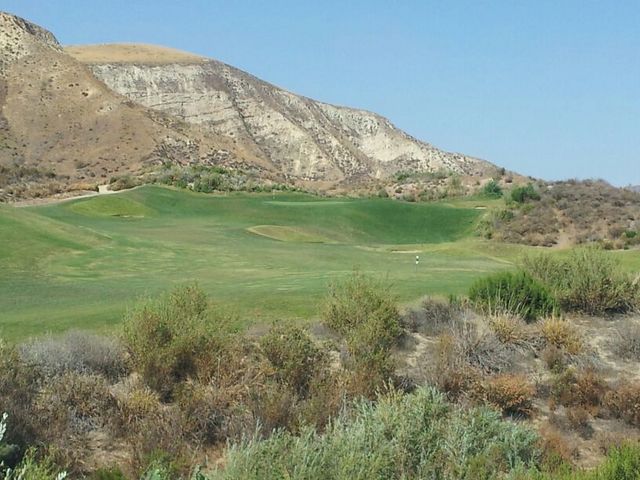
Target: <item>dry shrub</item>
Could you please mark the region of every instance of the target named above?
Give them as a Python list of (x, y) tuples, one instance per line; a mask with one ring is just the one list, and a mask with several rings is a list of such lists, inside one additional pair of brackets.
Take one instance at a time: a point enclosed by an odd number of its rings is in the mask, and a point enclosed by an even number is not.
[(560, 372), (565, 369), (568, 363), (567, 358), (563, 349), (557, 346), (552, 344), (548, 344), (543, 350), (541, 356), (543, 361), (549, 370), (556, 372)]
[(533, 405), (532, 401), (536, 391), (534, 386), (530, 384), (526, 377), (522, 375), (518, 375), (502, 374), (489, 378), (482, 383), (481, 392), (482, 397), (485, 402), (499, 409), (503, 414), (529, 416), (533, 411)]
[(260, 346), (264, 354), (275, 369), (277, 380), (282, 383), (290, 386), (299, 396), (303, 397), (307, 395), (311, 378), (320, 370), (327, 368), (327, 355), (314, 342), (308, 333), (303, 328), (292, 326), (273, 326), (267, 334), (260, 339)]
[(604, 404), (609, 411), (614, 417), (619, 418), (636, 427), (640, 426), (640, 382), (628, 383), (620, 383), (618, 387), (608, 392), (604, 399)]
[(576, 355), (582, 353), (584, 349), (584, 344), (582, 339), (576, 330), (574, 325), (567, 321), (556, 317), (551, 317), (542, 321), (539, 327), (541, 335), (547, 344), (550, 344), (563, 349), (568, 353), (572, 355)]
[(264, 435), (269, 435), (275, 430), (285, 430), (296, 432), (298, 425), (298, 409), (299, 399), (293, 390), (289, 387), (273, 381), (270, 381), (261, 386), (261, 388), (253, 390), (246, 402), (255, 426)]
[(38, 367), (47, 376), (59, 375), (68, 372), (101, 374), (110, 379), (117, 379), (126, 373), (126, 368), (123, 347), (117, 339), (81, 331), (73, 330), (59, 336), (52, 336), (36, 339), (24, 344), (19, 347), (20, 354), (24, 361)]
[(572, 444), (570, 439), (562, 434), (557, 428), (549, 424), (545, 424), (539, 429), (540, 439), (540, 447), (542, 451), (542, 463), (547, 471), (554, 472), (567, 465), (571, 465), (578, 454), (578, 449)]
[(488, 317), (487, 322), (491, 330), (495, 335), (499, 341), (503, 343), (520, 347), (531, 346), (533, 342), (532, 334), (528, 331), (526, 322), (519, 317), (506, 314), (496, 314)]
[(459, 355), (456, 340), (451, 334), (444, 334), (439, 337), (436, 349), (436, 361), (430, 374), (429, 381), (452, 400), (457, 400), (461, 398), (469, 392), (476, 391), (482, 375), (482, 373), (475, 368), (471, 366)]
[(598, 431), (594, 436), (600, 450), (603, 454), (608, 455), (613, 450), (622, 448), (625, 444), (629, 444), (631, 442), (636, 442), (640, 441), (640, 434), (636, 431), (631, 432), (627, 430)]
[(571, 428), (575, 431), (579, 432), (583, 435), (590, 435), (591, 433), (590, 425), (591, 415), (588, 409), (582, 406), (574, 406), (566, 409), (565, 414)]
[(455, 353), (461, 359), (471, 366), (480, 370), (486, 373), (499, 373), (507, 370), (512, 367), (514, 359), (514, 350), (500, 341), (494, 333), (488, 330), (482, 329), (475, 323), (469, 320), (466, 320), (450, 331)]
[(617, 355), (624, 359), (636, 361), (640, 361), (640, 325), (633, 323), (620, 328), (617, 332), (617, 337), (613, 345), (613, 349)]
[(109, 423), (116, 408), (115, 400), (109, 391), (109, 385), (103, 377), (98, 375), (88, 375), (70, 372), (49, 379), (40, 391), (34, 410), (39, 427), (40, 441), (47, 445), (54, 454), (57, 463), (77, 473), (85, 471), (86, 467), (84, 463), (88, 456), (87, 441), (89, 433), (101, 430)]
[(309, 393), (306, 399), (300, 403), (298, 410), (299, 423), (305, 425), (315, 426), (317, 431), (323, 431), (327, 426), (332, 418), (336, 418), (341, 410), (345, 405), (347, 389), (345, 376), (339, 372), (334, 372), (326, 370), (318, 373), (311, 379), (309, 386)]
[(117, 401), (117, 406), (113, 426), (128, 444), (132, 454), (132, 468), (141, 474), (149, 464), (150, 460), (162, 452), (168, 455), (179, 463), (187, 457), (187, 444), (181, 416), (175, 410), (161, 402), (159, 394), (148, 387), (137, 377), (132, 377), (121, 384), (115, 394)]
[(11, 419), (7, 426), (5, 441), (10, 444), (16, 444), (22, 447), (35, 442), (39, 437), (39, 427), (37, 423), (37, 417), (34, 412), (34, 405), (38, 392), (38, 386), (42, 379), (40, 372), (23, 362), (15, 348), (7, 345), (0, 339), (0, 411), (9, 415)]
[(562, 372), (555, 375), (552, 382), (551, 389), (552, 398), (557, 403), (566, 407), (583, 407), (592, 415), (597, 415), (599, 412), (609, 388), (605, 381), (598, 372), (591, 368), (577, 370), (571, 367)]
[(176, 394), (175, 402), (182, 419), (182, 426), (183, 432), (195, 445), (212, 444), (226, 439), (228, 434), (228, 419), (233, 408), (229, 403), (229, 399), (224, 390), (215, 388), (211, 385), (205, 385), (192, 381), (187, 381), (181, 385)]
[(436, 336), (453, 327), (463, 316), (463, 309), (459, 304), (428, 297), (422, 301), (420, 307), (410, 309), (402, 315), (401, 320), (402, 326), (409, 331), (416, 333), (420, 333), (427, 336)]

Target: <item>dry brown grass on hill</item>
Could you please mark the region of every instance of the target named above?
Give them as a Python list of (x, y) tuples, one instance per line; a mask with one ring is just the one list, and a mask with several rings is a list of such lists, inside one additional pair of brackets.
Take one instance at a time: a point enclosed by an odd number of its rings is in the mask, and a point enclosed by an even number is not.
[(493, 238), (509, 242), (545, 246), (578, 244), (592, 242), (602, 242), (607, 248), (620, 248), (640, 243), (640, 193), (614, 187), (601, 180), (570, 181), (539, 183), (536, 188), (540, 194), (540, 200), (530, 200), (521, 205), (513, 204), (492, 219)]
[(88, 64), (97, 63), (143, 63), (147, 65), (180, 64), (188, 64), (205, 62), (209, 60), (194, 54), (167, 47), (154, 45), (140, 44), (99, 44), (95, 45), (67, 46), (64, 49), (65, 52), (80, 62)]

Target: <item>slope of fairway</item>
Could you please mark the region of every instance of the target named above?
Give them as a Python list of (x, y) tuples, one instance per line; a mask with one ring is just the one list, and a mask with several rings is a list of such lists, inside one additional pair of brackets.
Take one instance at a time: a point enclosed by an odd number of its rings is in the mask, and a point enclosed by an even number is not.
[(148, 217), (153, 215), (154, 211), (143, 204), (134, 200), (121, 196), (108, 195), (102, 196), (92, 197), (85, 201), (72, 203), (68, 208), (72, 211), (86, 216), (136, 218)]
[[(157, 187), (144, 187), (132, 191), (19, 210), (7, 207), (0, 209), (0, 268), (7, 273), (0, 278), (0, 335), (12, 339), (74, 327), (108, 329), (120, 323), (123, 312), (141, 295), (154, 295), (177, 284), (196, 280), (220, 307), (236, 311), (241, 325), (288, 319), (306, 321), (317, 317), (321, 300), (330, 281), (347, 276), (356, 268), (389, 281), (402, 302), (412, 301), (425, 294), (464, 293), (474, 278), (497, 269), (509, 268), (522, 247), (499, 248), (471, 236), (481, 210), (436, 204), (398, 202), (387, 199), (327, 199), (301, 194), (248, 194), (208, 195)], [(415, 266), (415, 255), (420, 254), (420, 264)]]
[(45, 260), (52, 255), (68, 253), (87, 250), (107, 239), (103, 236), (69, 224), (58, 222), (34, 213), (25, 209), (19, 209), (0, 205), (0, 264), (5, 272), (9, 270), (21, 270)]

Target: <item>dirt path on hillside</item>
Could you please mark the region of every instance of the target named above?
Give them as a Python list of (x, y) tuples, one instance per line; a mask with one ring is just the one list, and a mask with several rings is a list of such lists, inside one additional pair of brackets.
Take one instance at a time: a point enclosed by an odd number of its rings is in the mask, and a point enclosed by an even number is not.
[(109, 189), (109, 185), (98, 185), (98, 192), (86, 190), (73, 192), (66, 192), (56, 195), (50, 197), (24, 200), (23, 200), (8, 204), (16, 207), (27, 207), (32, 206), (56, 204), (79, 199), (118, 193), (136, 189), (138, 186), (128, 189), (113, 191)]

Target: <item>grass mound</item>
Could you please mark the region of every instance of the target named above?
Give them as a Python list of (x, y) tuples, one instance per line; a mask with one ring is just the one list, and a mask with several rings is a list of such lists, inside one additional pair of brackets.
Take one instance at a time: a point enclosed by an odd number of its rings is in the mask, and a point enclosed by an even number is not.
[(308, 230), (299, 228), (274, 225), (257, 225), (259, 226), (250, 227), (246, 230), (252, 233), (279, 241), (288, 242), (315, 243), (332, 243), (331, 239), (325, 237)]
[(111, 217), (134, 218), (141, 218), (153, 216), (154, 210), (137, 201), (121, 196), (107, 195), (109, 196), (97, 196), (84, 201), (74, 202), (67, 207), (72, 211), (79, 214), (92, 217)]

